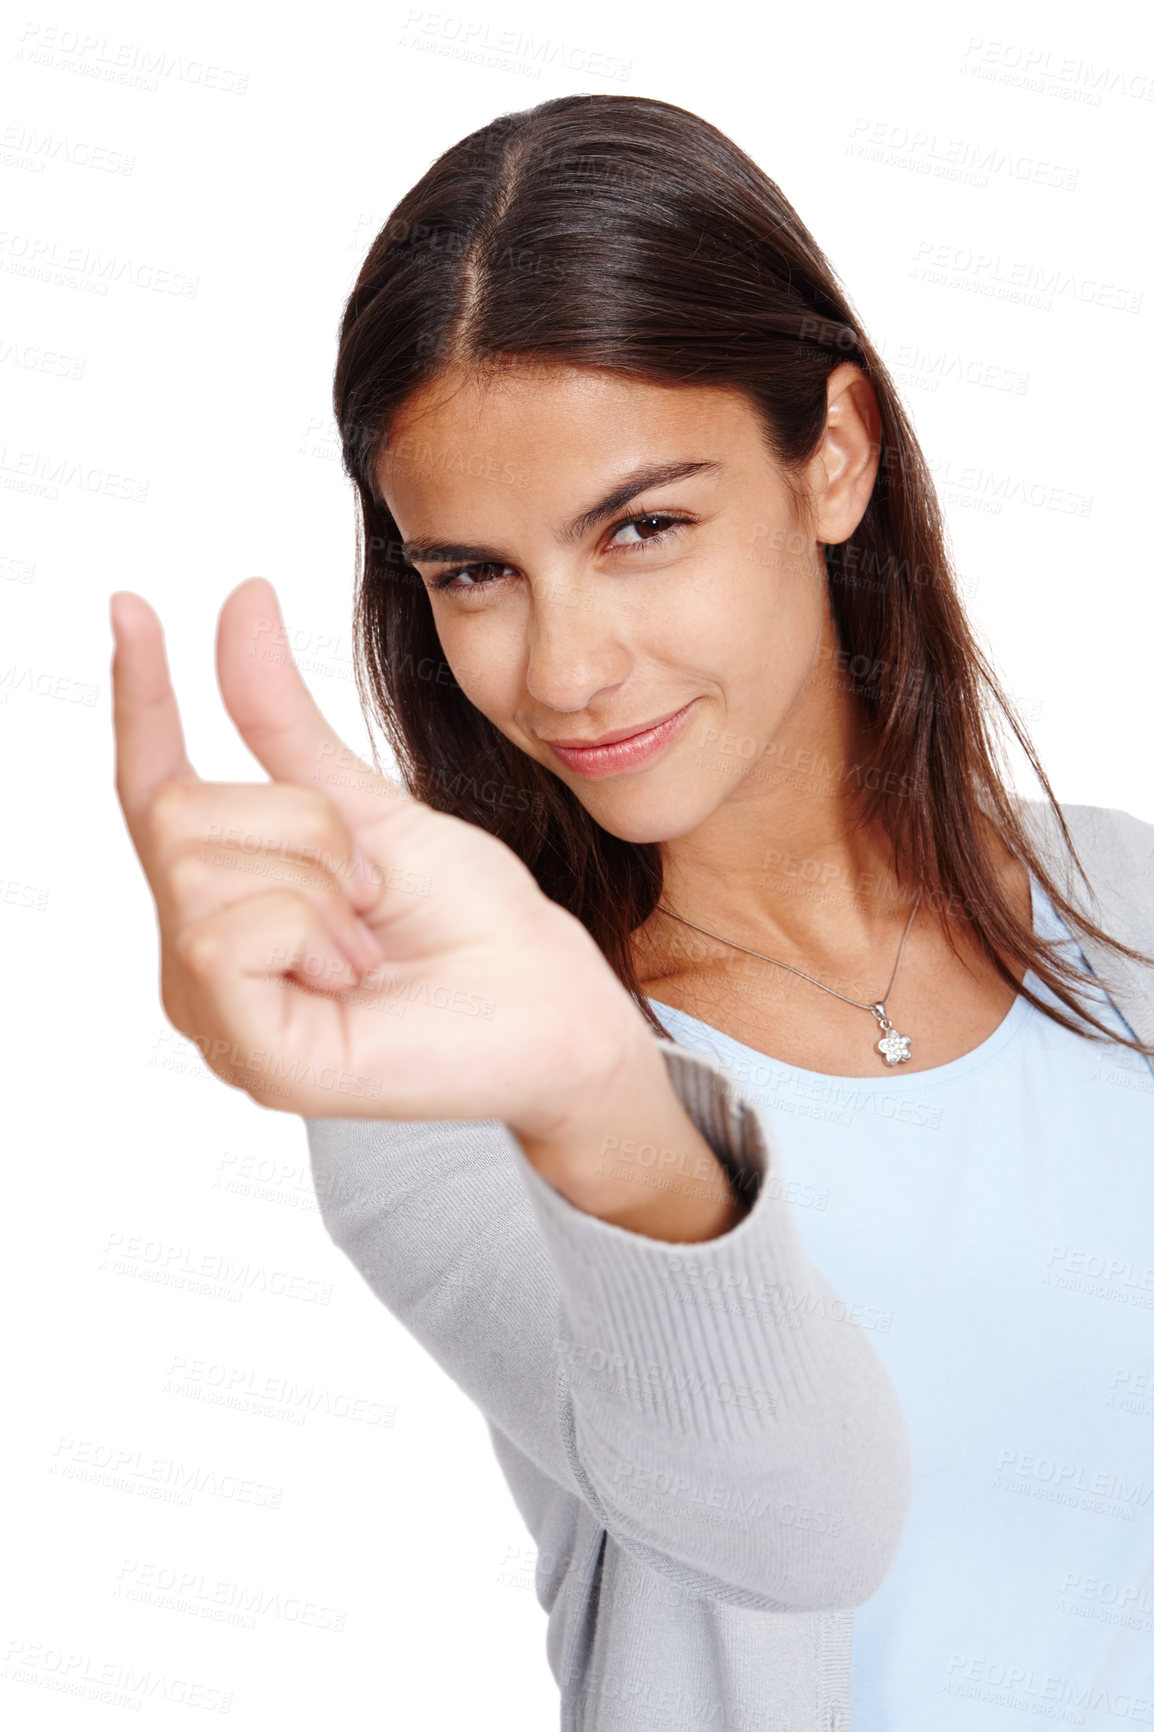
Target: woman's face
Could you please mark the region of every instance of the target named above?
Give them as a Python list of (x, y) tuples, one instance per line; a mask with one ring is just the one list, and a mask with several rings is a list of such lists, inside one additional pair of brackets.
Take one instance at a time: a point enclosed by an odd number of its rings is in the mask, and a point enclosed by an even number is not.
[[(819, 518), (807, 531), (750, 404), (737, 391), (638, 383), (608, 373), (550, 366), (510, 368), (482, 383), (449, 372), (409, 400), (396, 418), (377, 474), (407, 555), (427, 587), (444, 657), (466, 697), (510, 740), (562, 780), (606, 831), (633, 843), (669, 840), (695, 830), (725, 803), (764, 784), (766, 754), (801, 722), (812, 745), (823, 686), (811, 679), (828, 616), (820, 530), (829, 541), (830, 493), (849, 489), (856, 389), (842, 392), (847, 452), (833, 443), (812, 464)], [(597, 751), (581, 750), (608, 740), (626, 743)]]

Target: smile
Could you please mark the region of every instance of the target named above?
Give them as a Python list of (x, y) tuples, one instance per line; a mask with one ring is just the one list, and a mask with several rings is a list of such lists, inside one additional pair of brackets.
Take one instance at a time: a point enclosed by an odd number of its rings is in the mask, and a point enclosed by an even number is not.
[(694, 700), (664, 720), (625, 737), (587, 746), (561, 745), (548, 741), (544, 742), (559, 760), (568, 768), (585, 777), (599, 778), (635, 769), (650, 761), (678, 735), (690, 711), (698, 700)]

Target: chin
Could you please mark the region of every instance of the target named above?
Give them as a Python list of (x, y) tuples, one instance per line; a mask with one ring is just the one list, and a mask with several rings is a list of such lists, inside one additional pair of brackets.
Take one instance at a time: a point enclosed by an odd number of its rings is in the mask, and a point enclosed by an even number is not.
[(718, 798), (707, 801), (689, 799), (685, 794), (645, 795), (639, 787), (632, 795), (623, 789), (617, 797), (600, 800), (582, 799), (582, 804), (602, 829), (622, 841), (637, 844), (652, 844), (671, 841), (694, 831), (711, 816), (721, 802)]

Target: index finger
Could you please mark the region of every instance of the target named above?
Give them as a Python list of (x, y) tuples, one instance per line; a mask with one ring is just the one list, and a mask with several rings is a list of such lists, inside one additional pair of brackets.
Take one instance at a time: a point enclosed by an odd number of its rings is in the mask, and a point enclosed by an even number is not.
[(378, 820), (384, 810), (395, 810), (413, 804), (405, 788), (354, 753), (333, 729), (314, 700), (293, 657), (275, 591), (268, 579), (246, 578), (226, 597), (218, 620), (217, 654), (218, 681), (225, 706), (250, 751), (273, 779), (308, 787), (322, 786), (349, 824)]
[(110, 618), (115, 644), (111, 668), (117, 792), (135, 845), (140, 853), (144, 817), (159, 786), (170, 780), (200, 780), (187, 755), (181, 720), (167, 662), (162, 625), (153, 608), (136, 592), (120, 591), (110, 595)]

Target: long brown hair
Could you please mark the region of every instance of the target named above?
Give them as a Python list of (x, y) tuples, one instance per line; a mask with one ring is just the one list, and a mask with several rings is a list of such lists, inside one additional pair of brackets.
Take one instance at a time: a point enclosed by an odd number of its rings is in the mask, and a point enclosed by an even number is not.
[[(867, 510), (849, 541), (824, 550), (832, 615), (869, 745), (846, 787), (864, 823), (878, 817), (891, 843), (899, 882), (912, 878), (956, 947), (948, 910), (978, 911), (974, 931), (1001, 978), (1062, 1026), (1154, 1053), (1154, 1048), (1115, 1035), (1080, 1002), (1078, 969), (1015, 910), (987, 849), (983, 810), (1011, 852), (1030, 868), (1069, 927), (1140, 963), (1151, 960), (1092, 925), (1053, 879), (1019, 816), (1005, 778), (1002, 713), (1044, 789), (1070, 857), (1088, 884), (1059, 807), (1024, 727), (974, 637), (958, 595), (931, 475), (894, 386), (825, 257), (777, 186), (717, 128), (678, 106), (636, 96), (572, 95), (495, 119), (442, 154), (395, 208), (370, 248), (342, 314), (333, 395), (345, 466), (360, 495), (354, 665), (363, 708), (381, 724), (410, 794), (500, 836), (530, 868), (543, 892), (581, 919), (657, 1034), (667, 1034), (640, 988), (631, 937), (654, 910), (663, 888), (660, 845), (625, 842), (600, 828), (565, 784), (513, 744), (468, 701), (443, 659), (426, 588), (401, 556), (400, 533), (381, 497), (374, 469), (399, 406), (451, 365), (566, 364), (648, 381), (741, 389), (756, 411), (784, 476), (794, 478), (823, 435), (828, 374), (849, 359), (871, 380), (881, 417), (880, 469)], [(1074, 1013), (1073, 1021), (1017, 982), (1025, 965)]]

